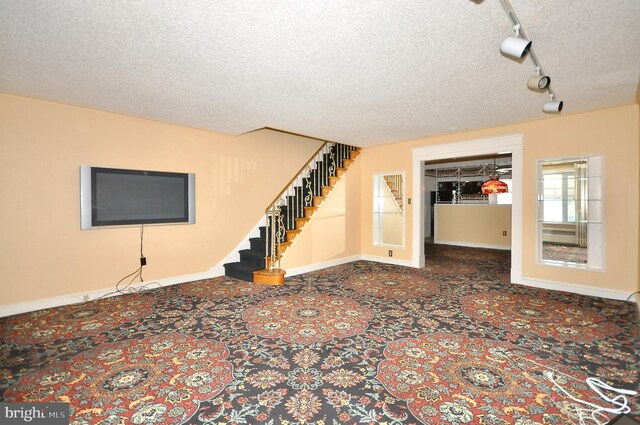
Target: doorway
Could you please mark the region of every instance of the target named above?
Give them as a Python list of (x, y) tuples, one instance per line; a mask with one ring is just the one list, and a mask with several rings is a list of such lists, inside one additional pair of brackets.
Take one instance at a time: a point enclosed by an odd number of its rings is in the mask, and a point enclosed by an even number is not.
[(414, 204), (412, 245), (412, 266), (421, 268), (425, 265), (425, 251), (424, 240), (428, 233), (424, 217), (428, 214), (425, 206), (430, 194), (425, 185), (425, 162), (454, 158), (458, 159), (477, 156), (506, 153), (510, 153), (512, 158), (512, 185), (513, 189), (511, 219), (511, 282), (522, 283), (522, 206), (523, 140), (522, 133), (483, 139), (468, 140), (449, 144), (443, 144), (414, 148), (412, 153), (413, 173), (413, 192)]

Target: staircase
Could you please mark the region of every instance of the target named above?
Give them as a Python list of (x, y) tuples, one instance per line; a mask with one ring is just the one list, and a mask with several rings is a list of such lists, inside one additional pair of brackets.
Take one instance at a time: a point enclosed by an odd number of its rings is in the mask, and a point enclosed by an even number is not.
[(260, 235), (249, 239), (250, 249), (239, 250), (240, 261), (224, 264), (225, 275), (246, 281), (269, 284), (284, 284), (284, 270), (280, 270), (280, 258), (289, 247), (296, 236), (300, 234), (305, 225), (360, 152), (360, 149), (352, 146), (330, 142), (325, 142), (274, 200), (266, 210), (267, 225), (259, 228)]
[(384, 175), (384, 180), (387, 187), (395, 199), (395, 203), (401, 213), (403, 210), (403, 180), (402, 176), (398, 174), (392, 175)]

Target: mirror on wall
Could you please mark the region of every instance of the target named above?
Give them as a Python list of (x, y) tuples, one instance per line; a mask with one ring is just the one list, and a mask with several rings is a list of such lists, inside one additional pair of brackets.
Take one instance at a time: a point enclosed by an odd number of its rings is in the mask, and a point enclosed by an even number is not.
[(538, 258), (540, 263), (590, 269), (603, 269), (602, 202), (602, 157), (582, 157), (578, 158), (551, 160), (538, 161)]
[(404, 173), (382, 173), (374, 175), (373, 212), (373, 234), (374, 244), (382, 245), (399, 246), (403, 246), (404, 228)]

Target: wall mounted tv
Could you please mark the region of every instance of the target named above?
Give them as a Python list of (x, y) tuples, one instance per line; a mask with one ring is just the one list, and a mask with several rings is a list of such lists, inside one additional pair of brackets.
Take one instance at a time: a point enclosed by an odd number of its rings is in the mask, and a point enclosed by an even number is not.
[(81, 213), (81, 229), (88, 229), (106, 226), (119, 226), (148, 224), (195, 223), (195, 174), (167, 172), (80, 166)]

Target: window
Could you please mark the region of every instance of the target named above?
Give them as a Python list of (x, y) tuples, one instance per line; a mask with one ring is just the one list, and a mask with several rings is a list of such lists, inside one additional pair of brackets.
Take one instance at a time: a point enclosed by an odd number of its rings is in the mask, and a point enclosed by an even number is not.
[(543, 205), (543, 221), (547, 222), (566, 223), (575, 223), (575, 205), (576, 201), (575, 192), (575, 172), (571, 173), (563, 173), (543, 174), (543, 196), (545, 201)]

